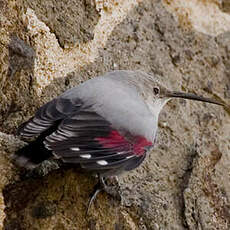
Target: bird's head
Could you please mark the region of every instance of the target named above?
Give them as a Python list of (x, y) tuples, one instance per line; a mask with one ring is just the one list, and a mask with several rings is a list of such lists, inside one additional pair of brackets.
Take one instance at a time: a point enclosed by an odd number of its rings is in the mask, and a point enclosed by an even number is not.
[(214, 104), (223, 106), (227, 106), (224, 103), (212, 98), (202, 97), (204, 96), (199, 96), (195, 94), (191, 93), (187, 93), (183, 92), (175, 91), (170, 90), (163, 86), (158, 82), (154, 82), (153, 85), (152, 89), (153, 99), (155, 101), (157, 100), (166, 101), (170, 100), (174, 98), (180, 98), (184, 99), (200, 101)]
[(139, 76), (138, 82), (140, 83), (137, 91), (142, 92), (142, 96), (147, 103), (154, 114), (159, 114), (164, 105), (170, 100), (176, 98), (180, 98), (184, 99), (200, 101), (208, 103), (210, 103), (223, 106), (228, 109), (228, 107), (225, 103), (218, 100), (197, 95), (192, 93), (188, 93), (170, 90), (162, 81), (162, 79), (157, 76), (153, 76), (146, 74), (142, 72), (139, 72), (138, 76)]

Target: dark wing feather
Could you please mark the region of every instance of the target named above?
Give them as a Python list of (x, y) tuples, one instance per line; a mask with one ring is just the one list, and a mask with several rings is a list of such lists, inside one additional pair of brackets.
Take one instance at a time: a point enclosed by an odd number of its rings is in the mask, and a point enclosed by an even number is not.
[(110, 138), (111, 133), (114, 132), (119, 133), (112, 125), (102, 117), (95, 112), (84, 109), (75, 114), (62, 120), (57, 130), (47, 137), (44, 143), (47, 148), (53, 151), (54, 155), (65, 163), (70, 164), (80, 164), (83, 169), (99, 172), (104, 171), (123, 171), (119, 169), (128, 170), (134, 168), (132, 165), (138, 165), (137, 163), (145, 158), (145, 152), (141, 155), (136, 155), (133, 151), (133, 147), (134, 143), (125, 139), (122, 135), (115, 138)]
[(56, 98), (44, 105), (36, 112), (35, 116), (20, 126), (17, 131), (19, 135), (20, 135), (27, 138), (33, 137), (39, 135), (48, 129), (55, 125), (56, 122), (65, 118), (71, 114), (73, 114), (77, 112), (81, 106), (81, 102), (79, 101), (71, 101), (70, 99), (60, 98)]
[[(60, 159), (67, 164), (72, 164), (81, 165), (82, 168), (93, 171), (100, 172), (105, 172), (112, 171), (114, 175), (117, 171), (130, 170), (139, 165), (145, 157), (145, 151), (141, 154), (136, 154), (134, 151), (135, 142), (130, 141), (130, 135), (128, 140), (120, 134), (113, 125), (90, 108), (83, 108), (81, 101), (76, 99), (69, 99), (58, 97), (44, 105), (37, 111), (34, 117), (20, 126), (17, 133), (27, 138), (38, 136), (43, 142), (47, 150), (51, 150), (54, 156)], [(29, 161), (33, 163), (33, 154), (29, 153), (31, 159)], [(115, 137), (109, 135), (115, 132)]]

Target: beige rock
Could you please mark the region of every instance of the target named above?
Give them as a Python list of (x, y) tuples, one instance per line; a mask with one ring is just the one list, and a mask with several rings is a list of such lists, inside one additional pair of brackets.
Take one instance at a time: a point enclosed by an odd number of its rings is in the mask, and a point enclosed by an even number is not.
[(26, 11), (28, 8), (33, 9), (37, 18), (48, 26), (49, 30), (53, 33), (62, 48), (66, 48), (88, 42), (88, 41), (93, 40), (94, 36), (93, 32), (95, 27), (98, 22), (99, 18), (99, 14), (96, 8), (95, 2), (90, 0), (82, 1), (84, 0), (80, 0), (66, 1), (68, 0), (60, 1), (55, 1), (51, 0), (45, 1), (39, 1), (35, 0), (33, 1), (29, 1), (25, 0), (23, 5)]
[[(191, 1), (187, 26), (191, 25), (188, 30), (181, 26), (181, 21), (176, 19), (175, 9), (180, 1), (170, 1), (170, 8), (166, 8), (165, 2), (157, 0), (136, 1), (132, 0), (118, 1), (97, 1), (89, 3), (92, 10), (81, 12), (81, 15), (92, 14), (83, 26), (90, 31), (79, 32), (80, 24), (72, 29), (72, 22), (78, 23), (74, 15), (70, 15), (71, 10), (66, 6), (73, 6), (73, 12), (80, 10), (74, 5), (77, 1), (71, 0), (63, 7), (53, 1), (43, 2), (41, 6), (38, 1), (18, 1), (10, 0), (0, 2), (1, 19), (0, 24), (0, 101), (0, 130), (5, 133), (0, 136), (1, 155), (0, 164), (2, 175), (0, 189), (4, 191), (0, 199), (2, 229), (107, 229), (169, 229), (230, 229), (229, 217), (230, 177), (229, 171), (230, 165), (230, 113), (218, 106), (180, 100), (175, 100), (169, 103), (161, 114), (160, 126), (156, 148), (139, 168), (121, 177), (122, 203), (117, 201), (103, 193), (99, 194), (98, 198), (90, 211), (89, 218), (85, 218), (86, 205), (96, 179), (83, 174), (74, 169), (57, 169), (42, 177), (20, 171), (9, 162), (8, 155), (24, 144), (14, 137), (17, 126), (31, 116), (38, 107), (65, 90), (90, 78), (114, 69), (140, 69), (152, 74), (156, 73), (162, 76), (170, 87), (179, 90), (195, 92), (203, 95), (217, 98), (230, 104), (230, 47), (229, 24), (222, 24), (230, 19), (223, 1), (196, 1)], [(193, 13), (197, 6), (215, 14), (216, 25), (210, 29), (204, 20), (204, 25), (198, 24), (195, 15), (202, 22), (202, 14)], [(70, 19), (66, 34), (57, 18)], [(87, 37), (88, 32), (94, 37)], [(52, 167), (47, 163), (47, 168)], [(46, 174), (44, 170), (41, 174)]]
[(182, 27), (188, 28), (193, 27), (196, 31), (204, 33), (210, 35), (215, 36), (230, 30), (230, 24), (229, 5), (229, 0), (224, 1), (216, 0), (191, 0), (187, 1), (181, 0), (163, 0), (164, 4), (169, 11), (176, 17)]

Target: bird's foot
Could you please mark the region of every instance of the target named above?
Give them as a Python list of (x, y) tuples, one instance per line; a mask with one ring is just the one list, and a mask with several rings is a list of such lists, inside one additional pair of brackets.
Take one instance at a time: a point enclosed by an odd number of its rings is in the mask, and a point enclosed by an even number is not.
[(117, 177), (110, 177), (105, 179), (104, 177), (99, 176), (99, 180), (97, 184), (95, 185), (94, 190), (90, 198), (88, 203), (86, 215), (88, 215), (89, 210), (92, 204), (96, 198), (98, 194), (102, 191), (106, 191), (105, 192), (113, 197), (118, 200), (121, 201), (121, 197), (120, 190), (119, 182)]
[(103, 189), (106, 193), (110, 195), (116, 199), (120, 201), (121, 200), (120, 187), (119, 181), (117, 176), (112, 176), (114, 177), (110, 177), (105, 180), (107, 181), (103, 180), (104, 186), (103, 184), (104, 188), (105, 189)]

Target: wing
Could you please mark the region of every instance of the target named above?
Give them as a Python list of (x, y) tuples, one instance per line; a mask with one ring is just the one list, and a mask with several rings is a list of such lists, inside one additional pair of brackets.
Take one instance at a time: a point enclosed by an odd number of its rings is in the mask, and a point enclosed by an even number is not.
[(43, 106), (37, 111), (34, 117), (20, 126), (17, 132), (22, 136), (28, 138), (36, 136), (43, 140), (46, 148), (52, 151), (53, 155), (60, 159), (67, 164), (76, 164), (87, 170), (102, 173), (112, 172), (111, 175), (121, 171), (127, 171), (137, 167), (144, 159), (146, 155), (146, 149), (153, 144), (140, 136), (134, 136), (127, 130), (120, 131), (112, 124), (96, 112), (89, 106), (86, 108), (80, 100), (75, 98), (70, 99), (60, 97), (55, 99), (54, 99)]
[(82, 168), (99, 173), (102, 172), (112, 171), (114, 173), (126, 170), (127, 171), (137, 167), (144, 159), (146, 154), (146, 147), (150, 146), (153, 144), (142, 137), (134, 137), (129, 134), (120, 132), (111, 124), (95, 112), (89, 109), (84, 109), (73, 115), (62, 120), (58, 127), (59, 128), (45, 139), (44, 143), (47, 149), (52, 150), (54, 155), (65, 163), (70, 164), (80, 164)]
[(75, 113), (78, 111), (82, 104), (80, 100), (72, 100), (59, 97), (58, 97), (47, 103), (41, 107), (39, 109), (36, 113), (34, 117), (31, 118), (31, 119), (24, 123), (18, 128), (17, 133), (22, 136), (26, 138), (30, 138), (36, 136), (37, 136), (49, 129), (51, 129), (49, 132), (51, 133), (55, 128), (57, 123), (58, 123), (63, 119), (70, 115)]

